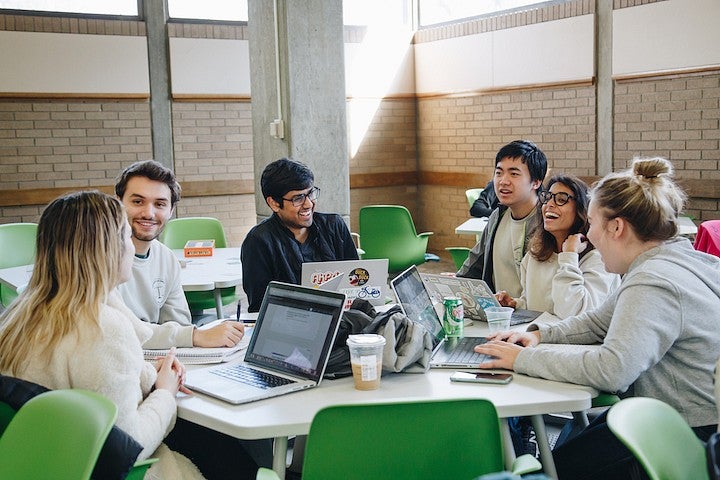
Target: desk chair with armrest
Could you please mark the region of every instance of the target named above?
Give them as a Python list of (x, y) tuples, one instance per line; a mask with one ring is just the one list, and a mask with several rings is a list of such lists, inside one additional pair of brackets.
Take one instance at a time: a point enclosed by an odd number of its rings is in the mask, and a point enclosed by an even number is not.
[(417, 233), (411, 214), (406, 207), (397, 205), (371, 205), (361, 207), (359, 214), (359, 235), (363, 252), (362, 259), (378, 259), (387, 258), (389, 262), (389, 272), (393, 273), (402, 271), (412, 265), (420, 265), (429, 260), (436, 261), (440, 259), (436, 255), (427, 253), (428, 238), (433, 232)]
[[(33, 223), (13, 223), (0, 225), (0, 268), (8, 268), (31, 264), (34, 262), (37, 231), (37, 224)], [(6, 307), (17, 297), (18, 292), (11, 289), (6, 286), (0, 285), (0, 304)]]
[[(0, 390), (5, 394), (9, 394), (14, 397), (13, 401), (17, 402), (28, 395), (37, 388), (43, 388), (29, 382), (2, 376), (0, 374)], [(18, 411), (12, 405), (0, 399), (0, 439)], [(145, 460), (135, 462), (125, 478), (125, 480), (143, 480), (145, 474), (149, 467), (158, 460), (155, 458), (150, 458)], [(116, 436), (117, 442), (116, 444), (117, 450), (108, 449), (108, 455), (130, 455), (130, 447), (124, 445), (122, 435), (128, 435), (119, 430), (120, 435)], [(84, 401), (75, 407), (77, 408), (84, 408), (88, 393), (92, 397), (99, 397), (92, 392), (88, 392), (81, 390), (57, 390), (62, 391), (83, 392), (80, 398)], [(106, 409), (108, 400), (100, 396), (101, 400), (90, 400), (100, 402)], [(114, 468), (121, 468), (122, 461), (118, 461), (112, 467), (108, 467), (108, 472)], [(68, 394), (73, 397), (76, 394)], [(50, 428), (53, 425), (47, 424)], [(0, 478), (5, 478), (1, 474)], [(115, 408), (114, 403), (111, 407)]]
[(469, 255), (470, 248), (464, 247), (446, 247), (445, 250), (449, 252), (457, 271), (460, 269)]
[(704, 445), (684, 419), (674, 408), (659, 400), (651, 398), (636, 397), (622, 400), (611, 408), (607, 417), (607, 423), (610, 430), (634, 455), (645, 470), (651, 480), (667, 480), (682, 479), (705, 480), (709, 479)]
[[(410, 478), (418, 480), (443, 478), (470, 479), (483, 474), (503, 470), (504, 460), (500, 424), (495, 407), (490, 401), (481, 399), (330, 406), (320, 410), (313, 419), (308, 436), (302, 473), (303, 480), (334, 478), (376, 480)], [(539, 470), (542, 466), (529, 454), (516, 459), (512, 472), (519, 474)], [(273, 471), (260, 468), (257, 479), (278, 478)]]
[(11, 478), (16, 480), (44, 478), (52, 478), (56, 480), (80, 480), (89, 479), (103, 444), (117, 417), (117, 407), (109, 400), (93, 392), (78, 390), (56, 390), (43, 393), (30, 400), (15, 414), (0, 438), (0, 478)]
[[(159, 238), (162, 243), (172, 249), (182, 249), (188, 240), (215, 240), (215, 248), (227, 248), (227, 243), (224, 228), (219, 220), (211, 217), (188, 217), (172, 219), (168, 222)], [(185, 293), (191, 312), (195, 315), (207, 309), (216, 308), (216, 301), (212, 291), (193, 291)], [(221, 288), (221, 302), (223, 306), (237, 301), (240, 297), (236, 292), (236, 287)]]
[(467, 201), (470, 208), (473, 206), (474, 202), (478, 199), (484, 188), (473, 188), (465, 191)]

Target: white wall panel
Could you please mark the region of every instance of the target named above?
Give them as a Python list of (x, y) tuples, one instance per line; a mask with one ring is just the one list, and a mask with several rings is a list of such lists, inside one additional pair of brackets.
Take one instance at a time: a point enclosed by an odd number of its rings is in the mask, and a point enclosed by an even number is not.
[(626, 8), (614, 11), (613, 46), (613, 74), (618, 75), (640, 73), (720, 64), (720, 0), (670, 0), (631, 8)]
[(415, 46), (416, 82), (418, 93), (443, 93), (561, 81), (588, 79), (593, 75), (593, 15), (586, 15), (552, 22), (548, 22), (433, 42), (421, 43)]
[(111, 35), (74, 35), (68, 34), (0, 31), (0, 64), (2, 68), (0, 75), (0, 92), (42, 93), (110, 93), (147, 94), (149, 90), (146, 37), (138, 37)]
[(170, 38), (172, 89), (173, 94), (207, 94), (250, 95), (249, 42), (244, 40), (195, 39), (187, 38)]

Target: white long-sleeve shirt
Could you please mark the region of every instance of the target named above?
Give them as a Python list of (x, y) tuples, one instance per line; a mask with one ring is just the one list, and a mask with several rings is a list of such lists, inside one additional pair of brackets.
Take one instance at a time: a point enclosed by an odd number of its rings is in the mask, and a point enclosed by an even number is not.
[(126, 305), (137, 317), (148, 323), (153, 333), (151, 338), (144, 343), (144, 347), (150, 349), (164, 349), (172, 347), (193, 347), (192, 339), (194, 327), (191, 322), (191, 313), (180, 281), (180, 266), (174, 252), (155, 239), (151, 244), (148, 258), (134, 258), (131, 280), (117, 287)]
[(550, 312), (560, 318), (572, 316), (597, 307), (621, 284), (619, 274), (607, 273), (598, 250), (591, 250), (580, 259), (578, 253), (568, 252), (554, 253), (547, 261), (541, 262), (537, 260), (528, 252), (523, 259), (520, 269), (520, 280), (523, 287), (522, 295), (516, 299), (518, 308)]

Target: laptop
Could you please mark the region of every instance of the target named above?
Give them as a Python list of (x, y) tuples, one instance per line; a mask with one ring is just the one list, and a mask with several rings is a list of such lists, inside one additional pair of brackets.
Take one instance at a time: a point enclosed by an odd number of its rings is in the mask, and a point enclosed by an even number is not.
[(187, 371), (185, 386), (233, 404), (247, 403), (314, 387), (320, 384), (338, 328), (346, 296), (341, 293), (272, 281), (268, 285), (243, 362)]
[(385, 304), (388, 296), (388, 259), (372, 259), (368, 260), (357, 260), (314, 262), (307, 262), (302, 264), (301, 277), (301, 285), (311, 287), (336, 291), (347, 295), (346, 308), (349, 308), (355, 298), (362, 298), (377, 306)]
[[(441, 303), (444, 296), (455, 296), (462, 299), (465, 317), (470, 320), (487, 321), (484, 309), (493, 306), (501, 306), (485, 281), (478, 279), (423, 273), (421, 277), (432, 299), (437, 303)], [(511, 326), (531, 322), (540, 316), (543, 312), (533, 310), (515, 309), (511, 318)]]
[(447, 337), (429, 294), (415, 265), (413, 265), (395, 277), (391, 283), (392, 288), (396, 295), (400, 306), (404, 314), (413, 321), (422, 325), (430, 332), (433, 339), (433, 351), (430, 362), (430, 368), (475, 368), (491, 357), (474, 352), (473, 346), (487, 342), (486, 337)]

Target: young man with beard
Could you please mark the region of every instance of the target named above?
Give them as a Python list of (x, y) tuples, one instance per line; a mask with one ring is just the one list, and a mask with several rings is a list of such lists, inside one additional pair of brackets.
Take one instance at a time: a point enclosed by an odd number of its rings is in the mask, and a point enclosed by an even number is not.
[(282, 158), (266, 166), (261, 177), (261, 189), (266, 202), (273, 212), (272, 216), (254, 227), (248, 234), (242, 246), (241, 255), (243, 274), (243, 286), (249, 301), (248, 312), (255, 312), (259, 310), (267, 286), (272, 280), (300, 284), (301, 266), (303, 262), (346, 260), (358, 260), (357, 251), (347, 226), (339, 215), (315, 212), (320, 189), (314, 186), (314, 175), (306, 165), (288, 158)]
[(149, 160), (134, 163), (125, 169), (119, 176), (115, 186), (115, 193), (124, 205), (131, 229), (135, 253), (131, 279), (118, 287), (125, 303), (135, 315), (153, 326), (153, 336), (144, 344), (145, 348), (159, 349), (173, 347), (218, 347), (233, 346), (241, 340), (244, 332), (242, 322), (226, 322), (209, 329), (198, 330), (191, 324), (191, 313), (181, 285), (179, 263), (173, 252), (157, 240), (180, 198), (180, 187), (173, 172), (156, 161)]
[(505, 290), (511, 297), (520, 296), (522, 292), (520, 281), (520, 264), (526, 252), (530, 235), (537, 224), (535, 213), (538, 200), (538, 194), (547, 171), (547, 160), (545, 155), (534, 143), (524, 140), (516, 140), (502, 147), (496, 156), (493, 184), (500, 206), (492, 212), (479, 241), (471, 251), (468, 258), (458, 272), (456, 276), (483, 279), (494, 291)]

